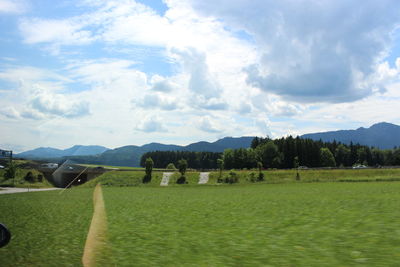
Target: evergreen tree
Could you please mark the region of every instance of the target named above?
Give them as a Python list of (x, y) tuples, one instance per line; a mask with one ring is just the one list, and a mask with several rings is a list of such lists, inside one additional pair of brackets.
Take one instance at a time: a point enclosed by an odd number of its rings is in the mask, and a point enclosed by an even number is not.
[(152, 158), (147, 158), (145, 162), (145, 175), (143, 179), (143, 183), (149, 183), (151, 181), (152, 177), (152, 171), (154, 164)]

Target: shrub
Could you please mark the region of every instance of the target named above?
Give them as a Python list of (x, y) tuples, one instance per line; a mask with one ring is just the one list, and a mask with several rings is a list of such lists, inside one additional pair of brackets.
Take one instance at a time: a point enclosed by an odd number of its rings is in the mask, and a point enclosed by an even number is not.
[(265, 179), (264, 178), (264, 174), (261, 172), (259, 172), (257, 181), (264, 181)]
[(35, 177), (31, 171), (30, 171), (25, 175), (24, 180), (31, 183), (34, 183), (36, 179), (35, 178)]
[(239, 178), (236, 172), (232, 171), (230, 171), (228, 176), (226, 177), (225, 178), (225, 183), (233, 184), (234, 183), (238, 183), (239, 179)]
[(184, 176), (182, 176), (178, 178), (176, 182), (178, 184), (186, 184), (189, 182), (186, 181), (186, 177)]
[(252, 172), (251, 171), (248, 175), (248, 180), (251, 182), (256, 182), (258, 179), (256, 173)]
[(166, 169), (171, 170), (176, 170), (176, 168), (174, 164), (173, 163), (169, 163), (166, 167)]

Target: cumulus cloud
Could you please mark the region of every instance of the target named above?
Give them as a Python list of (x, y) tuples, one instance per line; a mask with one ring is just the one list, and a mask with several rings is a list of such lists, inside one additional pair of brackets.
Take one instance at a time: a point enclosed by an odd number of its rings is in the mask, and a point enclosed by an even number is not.
[(172, 51), (179, 59), (182, 64), (184, 72), (189, 76), (188, 87), (190, 94), (190, 101), (191, 105), (204, 109), (213, 110), (224, 110), (228, 108), (227, 103), (220, 97), (223, 90), (218, 81), (209, 70), (206, 60), (206, 55), (194, 48), (190, 48), (183, 50), (179, 50), (175, 49)]
[(157, 94), (146, 94), (143, 98), (135, 99), (133, 101), (136, 105), (145, 109), (159, 109), (163, 110), (168, 111), (174, 110), (178, 108), (177, 100), (172, 97), (164, 96)]
[(301, 109), (298, 105), (292, 104), (285, 102), (279, 101), (275, 101), (277, 102), (274, 102), (272, 107), (271, 108), (272, 113), (274, 116), (281, 117), (292, 117), (301, 113)]
[(200, 118), (197, 128), (205, 132), (212, 133), (220, 133), (223, 131), (220, 127), (220, 124), (215, 121), (208, 116), (203, 116), (205, 117)]
[[(35, 110), (40, 112), (40, 113), (52, 116), (58, 116), (62, 117), (71, 118), (81, 117), (89, 114), (89, 106), (88, 102), (84, 101), (75, 101), (68, 99), (64, 96), (60, 94), (52, 94), (48, 92), (42, 91), (33, 97), (33, 98), (30, 102), (31, 107)], [(27, 112), (25, 116), (34, 118), (36, 114)]]
[(164, 125), (160, 118), (156, 116), (146, 116), (135, 128), (135, 130), (140, 131), (147, 133), (160, 132), (168, 132), (167, 128)]
[(56, 116), (60, 117), (71, 118), (81, 117), (89, 114), (89, 104), (73, 94), (64, 95), (65, 86), (72, 81), (70, 79), (51, 71), (45, 69), (41, 69), (28, 66), (14, 66), (0, 72), (0, 80), (4, 80), (11, 83), (10, 89), (6, 90), (3, 99), (3, 104), (12, 102), (14, 104), (0, 113), (9, 118), (22, 118), (38, 120)]
[(28, 8), (28, 3), (27, 5), (26, 1), (20, 0), (0, 0), (0, 13), (13, 14), (20, 14), (26, 12)]
[(177, 86), (177, 85), (165, 78), (159, 75), (153, 75), (151, 79), (151, 89), (154, 91), (168, 93), (174, 90)]
[(365, 1), (361, 4), (345, 0), (324, 2), (311, 0), (293, 1), (247, 1), (241, 0), (233, 2), (225, 0), (209, 1), (191, 1), (192, 5), (200, 12), (205, 15), (218, 17), (233, 28), (245, 31), (252, 36), (259, 47), (260, 58), (258, 63), (252, 65), (246, 69), (248, 76), (247, 80), (248, 84), (270, 93), (274, 93), (299, 102), (348, 102), (363, 98), (369, 95), (373, 92), (371, 85), (364, 82), (373, 74), (377, 64), (387, 55), (391, 40), (393, 31), (399, 23), (400, 19), (397, 12), (400, 6), (398, 1), (388, 0), (383, 2)]
[(174, 49), (172, 52), (176, 54), (180, 59), (183, 63), (183, 67), (185, 71), (189, 73), (190, 77), (189, 84), (189, 90), (197, 95), (201, 95), (205, 97), (218, 97), (221, 93), (222, 89), (218, 83), (217, 79), (209, 72), (208, 66), (206, 60), (206, 53), (201, 52), (194, 48), (187, 48), (189, 49), (182, 50)]

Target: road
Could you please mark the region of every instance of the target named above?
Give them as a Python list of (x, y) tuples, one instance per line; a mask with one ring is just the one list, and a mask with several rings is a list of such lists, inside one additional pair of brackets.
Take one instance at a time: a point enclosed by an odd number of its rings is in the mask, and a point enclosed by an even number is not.
[(0, 194), (6, 194), (17, 193), (34, 192), (41, 191), (58, 190), (62, 188), (42, 188), (38, 189), (34, 188), (24, 188), (6, 187), (0, 187)]

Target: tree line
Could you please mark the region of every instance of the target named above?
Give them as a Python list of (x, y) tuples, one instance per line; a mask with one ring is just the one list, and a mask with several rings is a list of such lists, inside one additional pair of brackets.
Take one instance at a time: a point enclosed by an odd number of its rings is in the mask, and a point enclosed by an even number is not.
[(297, 165), (311, 167), (348, 167), (360, 164), (368, 166), (385, 166), (400, 165), (400, 149), (396, 148), (387, 150), (383, 150), (358, 144), (349, 143), (349, 145), (334, 141), (332, 142), (315, 141), (311, 139), (305, 139), (298, 137), (294, 138), (290, 136), (273, 140), (269, 138), (261, 138), (257, 137), (253, 139), (250, 150), (254, 150), (255, 154), (259, 156), (262, 162), (264, 167), (271, 168), (293, 168)]
[(218, 159), (222, 160), (224, 169), (248, 169), (259, 168), (261, 163), (263, 168), (295, 168), (300, 166), (315, 167), (348, 167), (356, 165), (377, 166), (387, 166), (400, 165), (400, 148), (383, 150), (358, 144), (349, 143), (349, 145), (334, 141), (332, 142), (315, 141), (311, 139), (304, 139), (297, 137), (288, 136), (273, 140), (269, 138), (255, 137), (252, 142), (250, 148), (230, 149), (226, 149), (223, 153), (207, 152), (171, 151), (158, 151), (145, 153), (141, 159), (141, 166), (144, 166), (145, 160), (150, 157), (153, 159), (155, 168), (164, 168), (171, 163), (176, 164), (181, 159), (187, 160), (189, 168), (200, 169), (214, 169), (221, 168), (221, 163), (216, 162)]
[(202, 152), (180, 151), (155, 151), (153, 152), (148, 152), (143, 154), (141, 158), (140, 165), (145, 167), (145, 162), (147, 158), (151, 158), (153, 160), (155, 168), (165, 168), (171, 163), (177, 167), (180, 159), (186, 159), (188, 168), (199, 169), (217, 169), (217, 159), (222, 158), (222, 153), (216, 152)]

